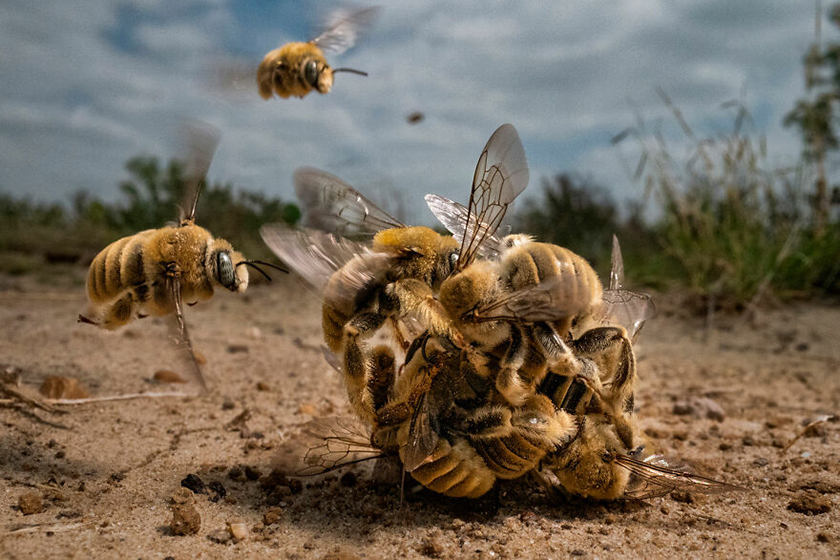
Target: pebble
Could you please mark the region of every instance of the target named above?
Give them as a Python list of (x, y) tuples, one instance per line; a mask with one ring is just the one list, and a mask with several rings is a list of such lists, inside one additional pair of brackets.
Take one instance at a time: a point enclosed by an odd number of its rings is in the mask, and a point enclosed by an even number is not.
[(176, 504), (171, 506), (173, 516), (170, 524), (170, 528), (173, 534), (180, 536), (196, 534), (199, 531), (201, 523), (201, 517), (193, 504)]
[(187, 475), (181, 482), (181, 486), (190, 490), (194, 493), (199, 494), (203, 494), (207, 493), (207, 488), (205, 484), (202, 479), (198, 476), (192, 473)]
[(786, 508), (792, 511), (808, 515), (816, 515), (826, 513), (831, 511), (831, 503), (826, 497), (813, 490), (808, 490), (794, 497), (790, 502)]
[(34, 492), (28, 492), (20, 495), (18, 502), (18, 509), (25, 515), (30, 515), (40, 513), (44, 510), (43, 504), (40, 496)]
[(236, 542), (243, 540), (247, 537), (249, 532), (247, 527), (245, 523), (239, 522), (232, 523), (228, 523), (226, 528)]
[(267, 526), (272, 525), (276, 523), (282, 518), (283, 510), (279, 507), (271, 507), (264, 513), (263, 518), (263, 523)]
[(157, 370), (153, 375), (154, 380), (160, 383), (186, 383), (186, 380), (177, 373), (173, 371), (169, 370)]

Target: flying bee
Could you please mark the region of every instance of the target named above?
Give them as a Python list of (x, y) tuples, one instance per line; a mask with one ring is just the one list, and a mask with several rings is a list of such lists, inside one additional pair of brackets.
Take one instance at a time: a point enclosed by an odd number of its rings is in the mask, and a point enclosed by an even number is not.
[(89, 303), (87, 313), (78, 317), (79, 321), (112, 330), (149, 315), (160, 316), (174, 315), (177, 322), (177, 337), (181, 346), (188, 351), (194, 374), (204, 390), (206, 385), (199, 366), (195, 359), (183, 315), (183, 304), (192, 305), (213, 296), (215, 286), (243, 293), (248, 287), (249, 278), (246, 265), (254, 268), (267, 277), (260, 264), (287, 272), (278, 266), (260, 261), (248, 261), (224, 239), (214, 238), (209, 231), (195, 224), (195, 214), (202, 182), (211, 163), (219, 138), (218, 131), (208, 125), (188, 127), (189, 153), (185, 172), (188, 212), (182, 214), (178, 223), (140, 232), (114, 241), (95, 257), (87, 274), (86, 287)]
[[(343, 235), (374, 235), (371, 246), (313, 229), (297, 231), (281, 226), (266, 226), (261, 229), (262, 238), (270, 248), (314, 287), (323, 298), (322, 323), (326, 343), (331, 351), (343, 353), (342, 372), (351, 402), (361, 418), (372, 421), (377, 417), (371, 394), (377, 375), (371, 373), (369, 365), (394, 359), (377, 354), (366, 355), (361, 342), (389, 321), (403, 349), (409, 346), (401, 337), (398, 320), (407, 315), (417, 316), (426, 329), (462, 345), (462, 337), (452, 327), (449, 318), (435, 297), (440, 286), (459, 262), (470, 262), (475, 253), (471, 246), (460, 246), (451, 236), (443, 236), (426, 227), (408, 227), (393, 218), (340, 179), (321, 171), (305, 168), (295, 172), (295, 188), (306, 209), (309, 223)], [(505, 206), (524, 189), (528, 179), (527, 166), (520, 140), (513, 126), (504, 125), (498, 128), (485, 145), (474, 174), (473, 183), (490, 189), (492, 195), (475, 204), (482, 209), (500, 203)]]
[(373, 22), (379, 11), (379, 7), (367, 7), (348, 13), (334, 13), (329, 19), (328, 28), (322, 34), (308, 42), (292, 42), (271, 51), (264, 57), (257, 70), (256, 79), (260, 96), (267, 101), (274, 95), (283, 98), (294, 96), (302, 98), (314, 90), (322, 94), (328, 93), (332, 87), (334, 74), (340, 72), (348, 72), (368, 76), (365, 72), (348, 68), (330, 68), (323, 51), (331, 51), (339, 55), (355, 44), (361, 32)]

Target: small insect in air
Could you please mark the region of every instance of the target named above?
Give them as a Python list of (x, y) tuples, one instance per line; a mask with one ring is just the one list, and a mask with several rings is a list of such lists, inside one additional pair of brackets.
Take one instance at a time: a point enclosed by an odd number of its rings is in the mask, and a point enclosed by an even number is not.
[(247, 260), (224, 239), (216, 238), (207, 230), (195, 224), (195, 214), (201, 188), (219, 139), (219, 132), (208, 125), (193, 125), (188, 127), (189, 153), (186, 164), (188, 210), (183, 212), (178, 223), (144, 231), (114, 241), (95, 257), (88, 271), (86, 287), (89, 302), (86, 314), (78, 317), (77, 321), (112, 330), (144, 317), (174, 315), (176, 320), (178, 345), (187, 352), (196, 379), (205, 390), (206, 384), (194, 354), (183, 315), (183, 307), (212, 297), (215, 286), (242, 293), (248, 288), (249, 278), (246, 265), (252, 267), (271, 280), (258, 265), (262, 265), (286, 272), (283, 268), (267, 262)]
[(326, 95), (331, 89), (335, 73), (346, 72), (367, 76), (366, 72), (349, 68), (330, 68), (323, 51), (341, 54), (356, 43), (362, 31), (369, 27), (378, 14), (379, 7), (366, 7), (348, 13), (336, 11), (328, 19), (327, 28), (322, 34), (308, 42), (291, 42), (269, 52), (260, 64), (257, 70), (256, 79), (260, 95), (265, 101), (276, 95), (281, 98), (297, 97), (302, 98), (314, 90)]

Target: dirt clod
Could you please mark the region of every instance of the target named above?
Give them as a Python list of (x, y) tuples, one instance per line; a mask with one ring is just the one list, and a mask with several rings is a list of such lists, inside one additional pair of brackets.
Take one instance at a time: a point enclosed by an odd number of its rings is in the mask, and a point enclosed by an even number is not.
[(192, 503), (194, 500), (194, 495), (192, 491), (185, 487), (181, 487), (172, 495), (170, 499), (173, 504), (179, 504)]
[(181, 482), (181, 486), (191, 491), (196, 494), (203, 494), (207, 493), (207, 488), (203, 480), (197, 475), (192, 473), (187, 475)]
[(212, 494), (209, 498), (211, 502), (217, 502), (225, 498), (227, 494), (226, 488), (218, 481), (212, 481), (206, 486)]
[(193, 504), (176, 504), (171, 506), (171, 509), (173, 517), (170, 523), (170, 528), (173, 535), (183, 536), (195, 534), (199, 531), (201, 523), (201, 518), (199, 513)]
[(267, 526), (272, 525), (276, 523), (282, 518), (283, 510), (278, 507), (271, 507), (264, 513), (263, 518), (263, 523)]
[(808, 490), (792, 498), (786, 509), (808, 515), (816, 515), (826, 513), (831, 511), (831, 504), (829, 500), (814, 490)]
[(443, 557), (446, 551), (445, 545), (442, 533), (439, 529), (432, 529), (427, 534), (422, 541), (418, 549), (420, 553), (427, 557), (434, 558), (438, 558)]
[(256, 387), (257, 391), (264, 392), (270, 392), (271, 388), (269, 384), (265, 382), (261, 381), (257, 382)]
[(25, 515), (30, 515), (40, 513), (44, 510), (43, 504), (40, 496), (34, 492), (28, 492), (20, 495), (18, 502), (18, 509)]
[(186, 383), (186, 380), (177, 373), (173, 371), (169, 370), (158, 370), (153, 374), (153, 378), (156, 382), (161, 383)]
[(49, 376), (44, 380), (38, 391), (45, 397), (55, 399), (78, 399), (87, 398), (90, 396), (87, 390), (74, 378), (58, 376)]

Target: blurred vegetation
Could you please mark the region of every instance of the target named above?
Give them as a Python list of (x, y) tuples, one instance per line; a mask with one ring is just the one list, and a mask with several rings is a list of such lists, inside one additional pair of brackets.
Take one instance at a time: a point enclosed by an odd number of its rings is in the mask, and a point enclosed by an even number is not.
[[(185, 200), (187, 188), (183, 165), (175, 159), (164, 166), (156, 157), (138, 155), (125, 164), (130, 177), (118, 185), (124, 199), (116, 203), (106, 203), (81, 190), (74, 194), (68, 206), (58, 203), (41, 203), (0, 193), (0, 269), (6, 273), (19, 274), (35, 271), (44, 263), (89, 262), (97, 252), (116, 239), (147, 229), (157, 228), (179, 219), (179, 208), (192, 203)], [(225, 238), (250, 258), (276, 260), (259, 238), (258, 228), (265, 223), (282, 221), (293, 225), (301, 216), (297, 206), (261, 193), (234, 188), (231, 184), (216, 183), (203, 186), (196, 213), (196, 223), (212, 232), (215, 237)]]

